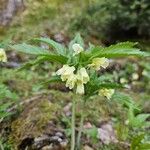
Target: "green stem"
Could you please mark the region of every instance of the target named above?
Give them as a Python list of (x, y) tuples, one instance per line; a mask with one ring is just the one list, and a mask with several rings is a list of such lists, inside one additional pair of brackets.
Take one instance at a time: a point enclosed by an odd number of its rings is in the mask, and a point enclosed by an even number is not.
[(75, 150), (75, 110), (76, 102), (74, 98), (73, 97), (72, 108), (72, 116), (71, 129), (71, 150)]
[(77, 150), (81, 150), (80, 149), (81, 144), (80, 146), (81, 141), (81, 138), (83, 129), (84, 117), (85, 117), (84, 112), (85, 105), (85, 101), (84, 100), (82, 105), (81, 112), (81, 117), (79, 130), (77, 140)]

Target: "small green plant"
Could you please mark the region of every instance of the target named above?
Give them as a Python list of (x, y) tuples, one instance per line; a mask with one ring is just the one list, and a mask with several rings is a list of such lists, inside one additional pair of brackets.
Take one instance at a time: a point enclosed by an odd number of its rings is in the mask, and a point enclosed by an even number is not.
[[(149, 56), (149, 53), (143, 52), (136, 48), (136, 43), (129, 42), (125, 42), (114, 45), (107, 47), (95, 46), (91, 44), (85, 51), (85, 46), (83, 40), (78, 33), (75, 38), (70, 42), (68, 48), (50, 39), (46, 38), (37, 38), (30, 40), (33, 42), (42, 42), (48, 44), (50, 47), (51, 51), (43, 49), (43, 48), (29, 44), (24, 43), (22, 44), (11, 45), (11, 48), (20, 52), (37, 56), (36, 60), (34, 60), (23, 65), (22, 69), (27, 68), (33, 65), (39, 64), (46, 61), (58, 63), (62, 67), (56, 71), (55, 75), (52, 76), (46, 83), (58, 82), (63, 83), (75, 94), (72, 99), (72, 119), (71, 124), (72, 128), (71, 133), (71, 150), (76, 150), (74, 149), (81, 150), (81, 143), (80, 143), (83, 130), (83, 126), (85, 114), (85, 104), (95, 95), (101, 95), (105, 97), (109, 100), (111, 99), (115, 92), (115, 89), (119, 88), (123, 88), (123, 86), (115, 82), (113, 82), (102, 80), (98, 73), (98, 70), (107, 68), (109, 64), (109, 59), (118, 58), (118, 57), (135, 56), (143, 57), (144, 56)], [(76, 104), (78, 101), (79, 95), (82, 100), (81, 105), (82, 109), (80, 126), (78, 131), (78, 135), (76, 135), (75, 128), (75, 122), (76, 118), (75, 116)], [(132, 100), (124, 96), (125, 101), (124, 104), (129, 108), (129, 102)], [(91, 131), (92, 135), (95, 136), (95, 132)]]
[[(5, 85), (1, 83), (0, 84), (0, 121), (6, 117), (10, 116), (12, 114), (9, 112), (7, 112), (7, 109), (12, 105), (12, 101), (6, 100), (8, 101), (4, 101), (4, 99), (15, 99), (13, 100), (17, 99), (17, 95), (9, 90), (6, 85)], [(5, 52), (4, 49), (0, 48), (0, 63), (6, 63), (7, 61), (7, 57)]]
[(7, 143), (4, 142), (3, 139), (0, 138), (0, 149), (3, 150), (12, 150), (11, 145)]
[(7, 111), (12, 105), (15, 100), (15, 103), (18, 98), (18, 95), (17, 97), (16, 93), (11, 92), (6, 85), (0, 83), (0, 120), (5, 118), (11, 115), (12, 113), (8, 111)]
[(150, 143), (149, 142), (145, 142), (144, 140), (145, 136), (144, 134), (142, 134), (135, 136), (132, 140), (130, 150), (149, 150), (150, 148)]
[(135, 109), (134, 111), (133, 107), (130, 107), (128, 111), (128, 122), (131, 127), (139, 128), (146, 127), (150, 126), (150, 123), (147, 121), (146, 121), (150, 116), (150, 114), (139, 114), (135, 115)]

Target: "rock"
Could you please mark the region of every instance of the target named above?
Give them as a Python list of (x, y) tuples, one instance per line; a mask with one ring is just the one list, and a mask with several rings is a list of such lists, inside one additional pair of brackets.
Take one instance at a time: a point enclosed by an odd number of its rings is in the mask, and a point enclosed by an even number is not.
[(2, 0), (2, 2), (0, 2), (2, 6), (0, 7), (2, 7), (1, 10), (3, 11), (0, 11), (0, 26), (5, 26), (9, 25), (12, 20), (12, 19), (15, 15), (18, 10), (24, 8), (24, 5), (23, 0), (5, 0), (5, 4)]
[(83, 149), (86, 150), (93, 150), (93, 148), (92, 148), (87, 145), (86, 146), (85, 145)]
[(102, 125), (101, 124), (101, 128), (98, 128), (98, 133), (97, 138), (101, 140), (102, 143), (107, 144), (112, 143), (110, 142), (116, 143), (117, 141), (117, 140), (115, 136), (115, 132), (113, 128), (111, 123), (106, 123)]
[(72, 103), (68, 103), (63, 109), (64, 112), (66, 116), (71, 116), (71, 111)]
[(83, 127), (86, 129), (91, 129), (93, 127), (90, 122), (87, 122), (86, 125), (85, 123)]

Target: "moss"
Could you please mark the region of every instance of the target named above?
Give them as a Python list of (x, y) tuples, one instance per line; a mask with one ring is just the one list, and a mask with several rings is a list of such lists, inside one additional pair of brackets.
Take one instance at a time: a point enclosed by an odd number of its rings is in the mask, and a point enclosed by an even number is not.
[(13, 145), (14, 149), (17, 149), (17, 147), (21, 142), (24, 139), (28, 137), (35, 137), (39, 136), (44, 132), (45, 128), (48, 124), (50, 120), (56, 119), (57, 110), (59, 110), (59, 105), (51, 103), (49, 100), (45, 99), (39, 99), (41, 100), (37, 100), (27, 105), (24, 110), (21, 114), (19, 118), (13, 122), (12, 123), (11, 127), (12, 131), (9, 137), (9, 143)]

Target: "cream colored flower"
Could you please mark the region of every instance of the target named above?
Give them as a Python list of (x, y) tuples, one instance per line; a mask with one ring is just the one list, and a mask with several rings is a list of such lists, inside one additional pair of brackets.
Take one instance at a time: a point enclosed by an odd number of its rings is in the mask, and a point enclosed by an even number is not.
[(101, 58), (95, 58), (92, 60), (92, 64), (89, 64), (88, 66), (95, 69), (95, 70), (99, 70), (100, 68), (101, 67), (105, 69), (109, 64), (109, 62), (107, 58), (103, 57)]
[(80, 45), (80, 44), (75, 43), (75, 45), (74, 43), (72, 47), (74, 51), (74, 54), (72, 55), (76, 55), (82, 52), (83, 51), (83, 47), (81, 46)]
[(139, 79), (139, 75), (137, 73), (133, 73), (132, 76), (133, 81), (134, 80), (138, 80)]
[(63, 67), (56, 72), (56, 75), (60, 75), (62, 80), (62, 81), (66, 81), (66, 87), (69, 87), (69, 89), (73, 89), (76, 85), (76, 93), (79, 94), (84, 94), (84, 84), (86, 84), (89, 80), (89, 76), (85, 68), (82, 68), (77, 71), (77, 74), (74, 74), (75, 68), (76, 67), (71, 66), (73, 67), (71, 67), (67, 65), (63, 65)]
[(79, 81), (77, 81), (77, 85), (76, 94), (84, 95), (83, 94), (85, 93), (84, 89), (84, 85), (83, 82)]
[(76, 93), (79, 94), (84, 94), (85, 93), (84, 90), (84, 84), (86, 84), (89, 80), (89, 76), (85, 68), (80, 68), (82, 69), (78, 70), (77, 75), (77, 84), (76, 82), (77, 86)]
[(101, 95), (107, 97), (107, 99), (110, 99), (114, 93), (116, 91), (113, 89), (109, 89), (103, 88), (105, 89), (100, 89), (98, 93), (98, 95)]
[(75, 74), (73, 72), (75, 71), (75, 67), (73, 66), (71, 67), (67, 65), (63, 65), (63, 67), (56, 72), (56, 75), (61, 75), (61, 77), (62, 81), (66, 81), (72, 74)]
[(128, 79), (123, 78), (120, 78), (120, 83), (124, 84), (129, 82), (126, 80)]
[(69, 87), (69, 89), (73, 89), (75, 85), (77, 80), (77, 76), (74, 74), (70, 75), (70, 76), (66, 82), (66, 87)]
[(80, 68), (82, 69), (78, 70), (77, 75), (77, 80), (78, 80), (85, 84), (89, 81), (89, 76), (85, 68)]
[(5, 52), (4, 49), (0, 48), (0, 62), (7, 62), (7, 57)]

